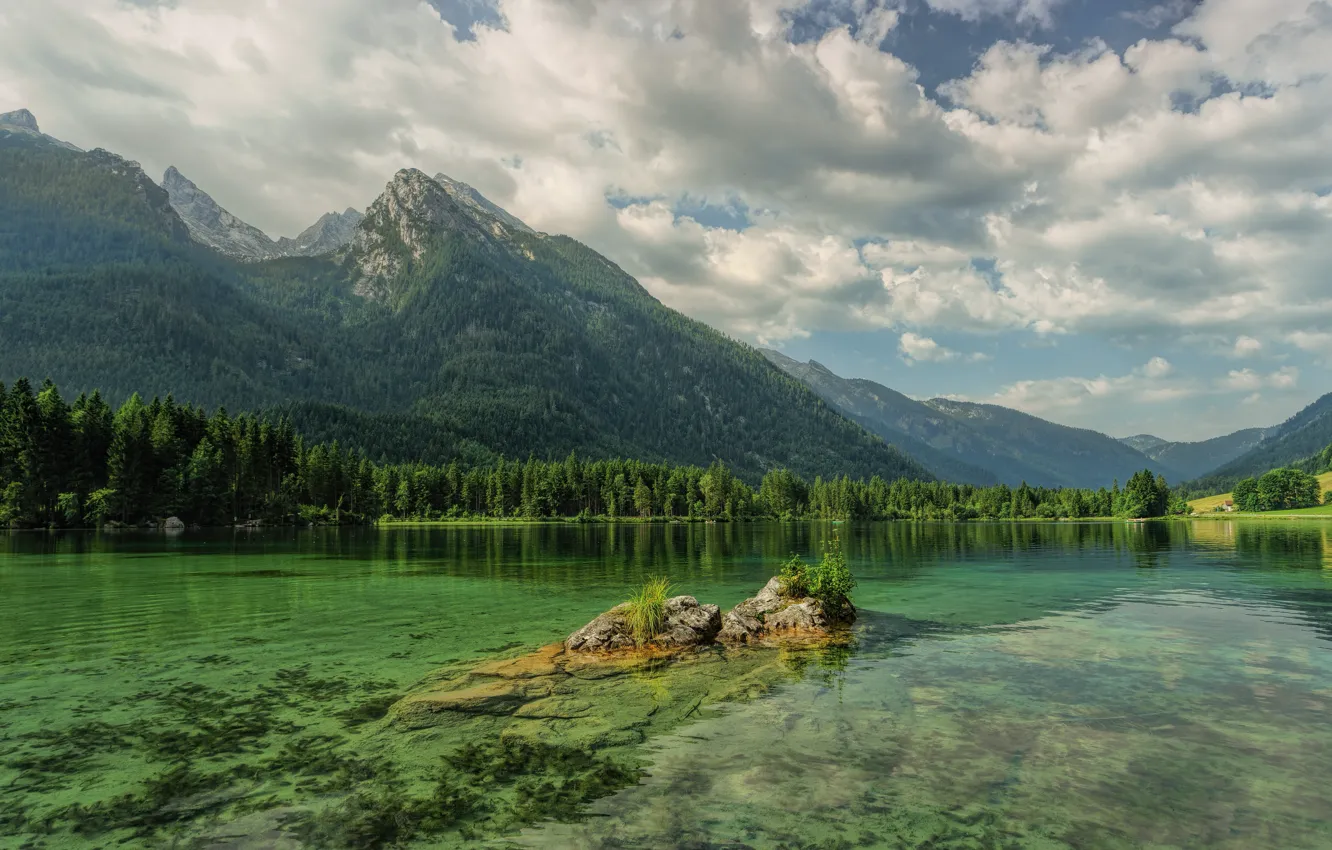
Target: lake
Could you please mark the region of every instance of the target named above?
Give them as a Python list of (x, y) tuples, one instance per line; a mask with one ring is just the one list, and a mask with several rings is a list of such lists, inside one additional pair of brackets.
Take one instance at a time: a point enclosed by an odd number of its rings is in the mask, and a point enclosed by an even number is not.
[[(117, 534), (0, 534), (0, 847), (451, 847), (1059, 848), (1332, 847), (1332, 547), (1324, 524), (1207, 521), (1148, 524), (935, 524), (501, 525)], [(707, 680), (667, 666), (601, 684), (593, 714), (644, 698), (669, 706), (701, 687), (714, 697), (580, 750), (559, 737), (516, 739), (490, 721), (405, 730), (385, 719), (396, 699), (427, 681), (558, 641), (654, 574), (670, 576), (677, 590), (728, 607), (757, 591), (791, 551), (813, 558), (836, 532), (860, 582), (854, 598), (862, 613), (849, 648), (728, 655)], [(575, 729), (582, 720), (549, 719), (545, 729)], [(720, 698), (728, 674), (745, 682)]]

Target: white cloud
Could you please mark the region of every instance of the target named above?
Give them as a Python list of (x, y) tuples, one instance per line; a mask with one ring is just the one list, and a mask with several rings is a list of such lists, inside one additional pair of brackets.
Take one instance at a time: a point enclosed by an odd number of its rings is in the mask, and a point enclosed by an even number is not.
[(980, 352), (966, 354), (942, 346), (933, 339), (910, 332), (901, 334), (899, 342), (899, 352), (903, 360), (909, 364), (913, 362), (949, 362), (956, 361), (979, 362), (991, 359), (990, 355)]
[(1157, 356), (1150, 359), (1141, 369), (1141, 374), (1148, 378), (1163, 378), (1169, 375), (1173, 372), (1173, 368), (1169, 361), (1162, 357)]
[(1235, 341), (1232, 351), (1233, 356), (1239, 358), (1249, 357), (1262, 351), (1263, 347), (1262, 342), (1250, 336), (1244, 335), (1240, 335)]
[(977, 21), (985, 17), (1012, 17), (1021, 23), (1027, 23), (1049, 28), (1054, 22), (1054, 13), (1058, 6), (1062, 5), (1062, 0), (926, 0), (929, 6), (936, 11), (954, 14), (968, 21)]
[(1311, 353), (1326, 354), (1332, 352), (1332, 333), (1320, 331), (1308, 331), (1299, 330), (1290, 333), (1287, 337), (1287, 341), (1298, 348)]
[[(1125, 375), (1111, 377), (1102, 375), (1093, 378), (1069, 377), (1017, 381), (1003, 388), (991, 397), (982, 400), (1018, 409), (1036, 415), (1073, 415), (1074, 420), (1103, 413), (1106, 404), (1148, 400), (1157, 402), (1185, 398), (1200, 393), (1200, 388), (1193, 382), (1165, 381), (1175, 371), (1169, 361), (1157, 356)], [(1097, 404), (1097, 411), (1085, 410), (1090, 404)]]
[(1248, 368), (1229, 371), (1228, 375), (1219, 383), (1226, 389), (1237, 391), (1254, 391), (1267, 387), (1278, 389), (1289, 389), (1298, 385), (1299, 368), (1291, 366), (1286, 366), (1274, 372), (1264, 375)]

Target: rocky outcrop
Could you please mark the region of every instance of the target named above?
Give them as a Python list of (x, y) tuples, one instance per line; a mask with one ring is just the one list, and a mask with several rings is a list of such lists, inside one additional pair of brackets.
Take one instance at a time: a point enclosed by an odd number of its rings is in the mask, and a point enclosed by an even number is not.
[[(715, 605), (700, 605), (693, 596), (678, 596), (665, 601), (665, 621), (662, 631), (650, 642), (653, 647), (679, 649), (697, 646), (705, 646), (713, 643), (722, 626), (720, 608)], [(621, 604), (602, 614), (569, 636), (564, 645), (569, 651), (609, 651), (634, 648), (636, 643), (625, 617), (629, 605)]]
[(27, 109), (21, 109), (0, 114), (0, 136), (7, 134), (14, 134), (30, 138), (37, 141), (53, 144), (71, 151), (82, 152), (81, 149), (67, 142), (57, 139), (42, 132), (33, 113)]
[(624, 616), (628, 609), (628, 604), (621, 604), (603, 613), (569, 636), (563, 646), (572, 651), (591, 651), (625, 649), (636, 645)]
[(666, 618), (663, 632), (653, 640), (657, 645), (665, 647), (688, 647), (712, 644), (721, 628), (721, 613), (718, 605), (700, 604), (693, 596), (676, 596), (665, 603)]
[(855, 608), (846, 599), (836, 615), (826, 611), (821, 602), (809, 597), (798, 598), (783, 596), (781, 578), (773, 577), (757, 595), (742, 602), (726, 614), (718, 639), (723, 643), (738, 644), (754, 642), (770, 638), (825, 634), (834, 627), (848, 625), (855, 620)]
[(284, 237), (275, 241), (258, 228), (238, 218), (216, 203), (214, 199), (172, 166), (165, 172), (162, 183), (172, 206), (188, 228), (192, 240), (231, 258), (245, 262), (255, 262), (286, 257), (311, 257), (336, 253), (351, 242), (363, 217), (357, 210), (349, 208), (342, 213), (328, 212), (294, 239)]
[[(707, 646), (714, 643), (741, 644), (797, 637), (823, 637), (839, 626), (849, 625), (855, 618), (855, 609), (847, 599), (836, 614), (830, 614), (817, 599), (783, 596), (781, 579), (774, 577), (754, 596), (743, 601), (723, 616), (717, 605), (701, 605), (693, 596), (676, 596), (665, 603), (665, 624), (661, 633), (649, 643), (658, 649), (676, 649)], [(569, 652), (609, 652), (635, 648), (635, 642), (625, 617), (629, 605), (622, 604), (600, 615), (566, 639), (564, 646)]]
[(26, 108), (0, 114), (0, 124), (18, 129), (29, 131), (33, 133), (41, 133), (40, 129), (33, 113)]
[(184, 522), (178, 517), (173, 516), (167, 518), (163, 524), (164, 530), (170, 532), (181, 532), (185, 530), (186, 526)]

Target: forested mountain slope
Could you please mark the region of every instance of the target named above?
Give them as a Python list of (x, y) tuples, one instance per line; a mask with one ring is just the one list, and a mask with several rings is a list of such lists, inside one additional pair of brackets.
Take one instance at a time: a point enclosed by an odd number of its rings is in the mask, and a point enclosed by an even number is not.
[(1172, 442), (1150, 435), (1139, 435), (1119, 439), (1123, 443), (1175, 470), (1187, 478), (1196, 478), (1208, 473), (1237, 458), (1256, 447), (1269, 435), (1275, 432), (1276, 428), (1250, 428), (1202, 441), (1188, 442)]
[(1148, 467), (1175, 480), (1180, 475), (1135, 450), (1097, 432), (1062, 426), (1005, 408), (936, 399), (923, 403), (869, 380), (842, 378), (816, 362), (801, 363), (772, 350), (763, 353), (789, 374), (805, 383), (832, 405), (909, 452), (940, 477), (975, 483), (998, 480), (1013, 486), (1025, 481), (1038, 486), (1098, 487), (1115, 478), (1124, 481), (1135, 472)]
[(1332, 443), (1332, 392), (1321, 397), (1275, 428), (1268, 429), (1266, 438), (1247, 452), (1190, 483), (1190, 489), (1198, 493), (1223, 492), (1231, 489), (1238, 480), (1252, 476), (1259, 476), (1272, 469), (1299, 464), (1320, 453)]
[[(929, 476), (919, 464), (837, 413), (750, 348), (662, 306), (615, 264), (572, 239), (536, 233), (490, 212), (484, 199), (462, 183), (445, 186), (417, 171), (400, 172), (362, 220), (349, 248), (334, 256), (240, 264), (196, 244), (163, 192), (137, 165), (100, 150), (82, 154), (27, 134), (0, 135), (0, 380), (51, 377), (71, 393), (100, 387), (114, 397), (147, 390), (202, 404), (247, 409), (286, 405), (297, 427), (399, 460), (427, 454), (437, 461), (454, 452), (561, 458), (571, 452), (705, 465), (717, 458), (751, 481), (770, 468), (785, 466), (805, 476)], [(394, 422), (387, 439), (370, 422)]]

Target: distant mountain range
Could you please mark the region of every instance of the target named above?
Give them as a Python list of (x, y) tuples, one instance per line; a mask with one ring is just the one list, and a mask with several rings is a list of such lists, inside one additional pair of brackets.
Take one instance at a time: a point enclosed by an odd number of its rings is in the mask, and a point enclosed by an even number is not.
[(1258, 446), (1268, 437), (1276, 433), (1277, 428), (1250, 428), (1222, 436), (1196, 442), (1172, 442), (1147, 434), (1121, 438), (1121, 442), (1134, 448), (1151, 458), (1177, 471), (1186, 478), (1193, 479), (1206, 474), (1244, 455)]
[(136, 391), (237, 410), (283, 408), (303, 432), (390, 459), (564, 458), (569, 452), (708, 465), (717, 459), (755, 484), (766, 470), (784, 466), (804, 476), (931, 477), (916, 461), (841, 415), (750, 348), (663, 306), (614, 263), (571, 238), (536, 232), (462, 182), (409, 169), (398, 172), (365, 213), (330, 214), (295, 240), (274, 240), (223, 209), (204, 191), (172, 168), (159, 187), (133, 162), (106, 151), (85, 152), (42, 134), (34, 116), (22, 110), (0, 119), (0, 380), (52, 377), (66, 394), (99, 388), (117, 398)]
[(1012, 485), (1095, 487), (1107, 486), (1117, 477), (1122, 484), (1133, 473), (1147, 467), (1175, 482), (1182, 477), (1178, 471), (1117, 440), (1098, 432), (1059, 425), (1004, 407), (937, 398), (921, 402), (869, 380), (842, 378), (814, 360), (804, 364), (772, 350), (764, 350), (764, 355), (790, 375), (806, 384), (828, 403), (921, 461), (935, 475), (950, 480), (980, 484), (1000, 481)]

